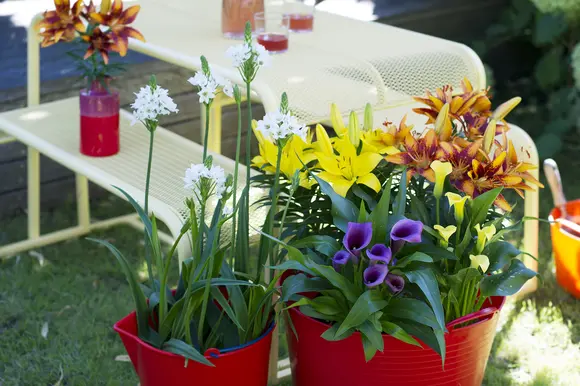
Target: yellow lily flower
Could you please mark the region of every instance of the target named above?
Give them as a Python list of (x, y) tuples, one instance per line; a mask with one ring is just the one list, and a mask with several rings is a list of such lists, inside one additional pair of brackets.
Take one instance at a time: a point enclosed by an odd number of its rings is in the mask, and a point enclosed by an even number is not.
[(359, 155), (356, 154), (356, 149), (350, 142), (343, 140), (335, 141), (335, 149), (339, 154), (334, 154), (330, 155), (322, 152), (315, 152), (315, 157), (323, 171), (318, 173), (318, 177), (331, 184), (336, 193), (345, 197), (352, 185), (356, 183), (365, 185), (377, 192), (381, 189), (381, 183), (372, 172), (382, 159), (382, 156), (376, 153), (364, 152)]
[(448, 162), (444, 162), (436, 160), (431, 163), (430, 167), (434, 171), (435, 175), (435, 179), (434, 196), (439, 200), (443, 194), (443, 190), (445, 179), (453, 170), (452, 165)]
[(478, 237), (476, 244), (476, 252), (480, 254), (483, 250), (487, 241), (490, 241), (495, 234), (496, 230), (495, 226), (492, 224), (483, 228), (483, 230), (479, 224), (475, 224), (474, 228), (477, 232)]
[(484, 273), (488, 270), (490, 265), (489, 258), (485, 255), (470, 255), (471, 264), (471, 268), (475, 268), (477, 269), (481, 268), (482, 272)]
[(348, 134), (349, 139), (354, 147), (357, 149), (360, 143), (361, 131), (359, 125), (358, 117), (356, 113), (352, 111), (349, 117)]
[(317, 124), (315, 129), (316, 135), (316, 141), (312, 144), (315, 151), (323, 153), (329, 155), (333, 155), (334, 153), (332, 142), (325, 128), (321, 124)]
[(464, 216), (464, 209), (466, 201), (469, 199), (469, 196), (462, 196), (453, 192), (449, 192), (445, 194), (448, 199), (450, 207), (454, 207), (454, 214), (458, 225), (462, 224)]
[[(309, 137), (305, 143), (299, 136), (292, 136), (283, 149), (280, 166), (281, 173), (289, 180), (292, 178), (296, 170), (303, 170), (303, 164), (307, 164), (316, 159), (310, 144), (311, 137)], [(258, 141), (260, 154), (252, 159), (252, 166), (259, 168), (267, 173), (273, 174), (276, 170), (276, 164), (279, 147), (269, 140), (264, 138), (261, 132), (255, 129), (255, 125), (253, 121), (254, 133)], [(300, 186), (309, 189), (316, 183), (306, 170), (300, 173)]]

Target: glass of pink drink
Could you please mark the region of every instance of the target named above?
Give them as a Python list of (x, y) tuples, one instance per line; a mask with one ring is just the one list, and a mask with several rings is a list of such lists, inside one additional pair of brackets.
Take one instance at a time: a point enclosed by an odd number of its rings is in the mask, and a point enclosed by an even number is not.
[(289, 30), (290, 20), (288, 15), (280, 13), (269, 12), (267, 13), (261, 12), (254, 15), (255, 32), (258, 43), (262, 45), (271, 53), (282, 53), (288, 51), (289, 41)]
[(314, 0), (285, 0), (284, 9), (290, 20), (290, 31), (298, 33), (310, 32), (313, 30), (314, 18)]

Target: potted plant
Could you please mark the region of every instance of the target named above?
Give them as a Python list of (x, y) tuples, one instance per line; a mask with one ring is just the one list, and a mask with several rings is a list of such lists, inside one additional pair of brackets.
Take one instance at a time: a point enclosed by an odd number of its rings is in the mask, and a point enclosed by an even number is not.
[(144, 41), (144, 37), (135, 29), (129, 26), (135, 19), (140, 9), (138, 4), (125, 9), (122, 0), (103, 0), (98, 11), (92, 1), (86, 6), (82, 0), (77, 0), (71, 8), (70, 0), (54, 0), (55, 10), (45, 12), (42, 19), (37, 24), (40, 34), (42, 47), (47, 47), (60, 42), (75, 42), (80, 46), (84, 46), (82, 54), (72, 51), (68, 53), (75, 62), (86, 83), (86, 88), (80, 90), (80, 152), (86, 156), (101, 157), (109, 156), (119, 153), (119, 114), (120, 106), (118, 91), (109, 87), (111, 78), (124, 70), (121, 64), (108, 62), (111, 51), (123, 56), (127, 54), (129, 37)]
[[(340, 114), (333, 107), (333, 119), (337, 136), (331, 140), (321, 126), (316, 129), (317, 140), (302, 152), (314, 151), (315, 159), (302, 167), (315, 180), (307, 195), (313, 208), (303, 213), (305, 224), (293, 231), (295, 236), (279, 242), (287, 252), (288, 259), (275, 268), (292, 270), (293, 275), (286, 275), (281, 292), (290, 316), (287, 330), (294, 385), (348, 385), (360, 383), (361, 378), (392, 384), (413, 384), (428, 379), (437, 384), (480, 385), (494, 335), (499, 311), (508, 295), (516, 293), (525, 282), (537, 275), (516, 258), (522, 253), (502, 237), (519, 226), (508, 222), (511, 206), (501, 192), (510, 188), (518, 192), (539, 184), (528, 172), (533, 166), (518, 160), (513, 144), (507, 139), (504, 118), (519, 101), (516, 97), (493, 110), (486, 91), (475, 91), (466, 80), (461, 95), (454, 96), (449, 86), (418, 100), (428, 105), (414, 112), (429, 116), (426, 130), (414, 135), (404, 121), (397, 127), (387, 122), (384, 129), (372, 129), (370, 108), (366, 112), (362, 129), (353, 113), (347, 127), (341, 121)], [(261, 161), (264, 169), (269, 165), (263, 146)], [(299, 197), (289, 203), (290, 207), (303, 200)]]
[[(146, 283), (140, 283), (122, 253), (105, 240), (94, 240), (108, 248), (118, 260), (128, 280), (136, 306), (135, 311), (116, 323), (114, 327), (121, 337), (142, 385), (221, 385), (228, 384), (251, 385), (266, 385), (268, 378), (270, 347), (277, 317), (278, 276), (268, 278), (263, 268), (273, 244), (269, 237), (262, 236), (256, 246), (250, 241), (249, 202), (250, 177), (246, 179), (241, 195), (238, 191), (239, 160), (242, 131), (241, 114), (238, 124), (236, 160), (234, 176), (226, 176), (224, 170), (214, 162), (204, 143), (203, 163), (192, 166), (185, 171), (184, 186), (191, 194), (185, 205), (190, 215), (178, 238), (167, 252), (161, 245), (155, 216), (148, 213), (148, 195), (151, 165), (153, 161), (154, 135), (160, 115), (178, 112), (166, 90), (157, 85), (154, 76), (149, 85), (141, 89), (133, 105), (135, 121), (139, 121), (150, 133), (150, 148), (143, 208), (133, 197), (122, 191), (139, 215), (145, 226), (145, 253), (148, 276)], [(246, 83), (247, 93), (260, 67), (267, 64), (269, 58), (264, 49), (251, 41), (251, 29), (248, 23), (245, 42), (228, 50)], [(217, 93), (223, 92), (235, 99), (240, 115), (242, 94), (237, 86), (233, 87), (210, 68), (203, 56), (202, 69), (189, 81), (199, 89), (201, 103), (208, 109)], [(297, 123), (287, 111), (287, 100), (284, 95), (275, 124), (284, 125), (286, 132), (275, 131), (275, 139), (281, 142), (289, 141), (295, 135), (303, 135), (305, 128)], [(178, 282), (170, 286), (168, 274), (177, 244), (189, 235), (192, 245), (192, 256), (181, 262)], [(261, 233), (274, 234), (270, 214), (266, 217)], [(276, 197), (276, 185), (270, 190), (271, 197)], [(249, 121), (247, 133), (252, 134)], [(249, 112), (252, 103), (248, 97)], [(209, 123), (205, 128), (206, 139)], [(274, 133), (265, 129), (264, 134)]]

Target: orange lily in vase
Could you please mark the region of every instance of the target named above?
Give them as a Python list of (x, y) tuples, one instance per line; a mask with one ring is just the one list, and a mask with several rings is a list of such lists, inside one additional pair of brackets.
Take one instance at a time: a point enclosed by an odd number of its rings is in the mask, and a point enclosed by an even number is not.
[(123, 4), (121, 0), (103, 0), (98, 10), (92, 1), (86, 6), (82, 0), (77, 0), (71, 8), (70, 0), (54, 0), (55, 9), (44, 13), (43, 18), (37, 23), (42, 47), (47, 47), (60, 42), (76, 42), (87, 48), (82, 55), (71, 51), (69, 55), (77, 62), (77, 69), (81, 71), (81, 76), (86, 80), (87, 88), (80, 91), (80, 152), (85, 155), (97, 157), (115, 155), (119, 150), (119, 92), (110, 88), (110, 80), (116, 75), (124, 70), (119, 63), (110, 63), (110, 52), (117, 52), (121, 57), (127, 54), (129, 37), (144, 41), (143, 35), (128, 25), (134, 21), (140, 9), (140, 6), (133, 6), (123, 11)]

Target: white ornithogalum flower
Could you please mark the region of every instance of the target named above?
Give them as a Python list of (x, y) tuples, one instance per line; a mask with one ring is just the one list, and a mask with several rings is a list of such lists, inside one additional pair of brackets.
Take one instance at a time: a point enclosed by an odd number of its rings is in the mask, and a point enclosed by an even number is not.
[(226, 52), (226, 56), (230, 58), (234, 67), (238, 68), (242, 66), (244, 62), (251, 58), (252, 54), (252, 50), (251, 46), (246, 43), (242, 43), (244, 44), (240, 44), (233, 46), (229, 47)]
[(232, 215), (233, 213), (233, 207), (229, 206), (225, 206), (222, 211), (222, 213), (224, 217), (228, 217)]
[(296, 118), (288, 113), (284, 114), (279, 111), (267, 113), (262, 120), (258, 121), (257, 126), (257, 130), (261, 132), (264, 137), (274, 142), (285, 139), (293, 135), (297, 135), (305, 141), (306, 139), (308, 129), (305, 125), (301, 125)]
[(271, 57), (269, 53), (262, 44), (254, 43), (254, 52), (256, 56), (256, 62), (261, 66), (266, 67), (270, 66), (271, 62)]
[(204, 164), (192, 164), (185, 172), (185, 176), (183, 179), (185, 189), (192, 191), (196, 200), (207, 199), (206, 195), (215, 195), (216, 199), (221, 199), (226, 190), (226, 178), (225, 171), (222, 167), (215, 165), (208, 169)]
[(202, 87), (198, 93), (200, 99), (200, 103), (207, 104), (209, 104), (215, 97), (217, 92), (217, 88), (218, 86), (212, 79), (204, 86)]
[(217, 89), (221, 87), (223, 92), (229, 97), (233, 97), (233, 87), (231, 82), (219, 75), (211, 73), (213, 72), (210, 66), (208, 75), (202, 71), (198, 71), (194, 76), (188, 79), (189, 83), (199, 88), (198, 94), (200, 98), (200, 103), (209, 104), (215, 97), (217, 93)]
[(168, 115), (173, 112), (179, 112), (176, 105), (168, 94), (168, 90), (158, 86), (153, 90), (150, 85), (146, 86), (141, 88), (139, 92), (135, 93), (136, 97), (135, 101), (131, 106), (133, 109), (133, 119), (131, 123), (133, 125), (139, 121), (143, 122), (150, 121), (158, 121), (158, 117), (161, 115)]

